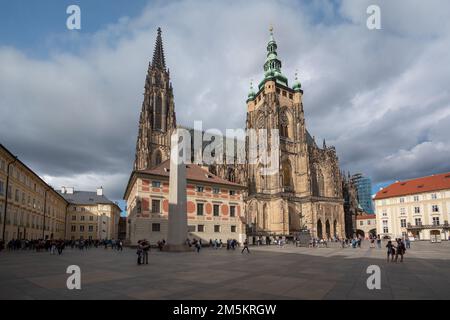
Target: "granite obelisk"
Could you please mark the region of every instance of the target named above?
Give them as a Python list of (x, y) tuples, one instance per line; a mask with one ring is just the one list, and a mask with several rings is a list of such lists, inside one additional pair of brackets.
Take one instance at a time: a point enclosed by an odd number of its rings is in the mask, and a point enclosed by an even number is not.
[(186, 165), (184, 153), (185, 149), (180, 145), (186, 141), (181, 141), (182, 135), (179, 134), (180, 130), (176, 129), (171, 137), (171, 147), (169, 181), (169, 202), (168, 225), (168, 236), (166, 248), (167, 251), (185, 251), (189, 250), (185, 242), (187, 237), (187, 205), (186, 182)]

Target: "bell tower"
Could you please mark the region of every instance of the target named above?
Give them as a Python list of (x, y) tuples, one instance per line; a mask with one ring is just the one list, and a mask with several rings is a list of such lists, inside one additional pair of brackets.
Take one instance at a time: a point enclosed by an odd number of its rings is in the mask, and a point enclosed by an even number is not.
[(172, 133), (176, 126), (176, 121), (173, 90), (170, 80), (170, 73), (166, 66), (162, 39), (161, 34), (161, 28), (158, 28), (156, 41), (152, 61), (149, 65), (145, 83), (144, 98), (140, 115), (138, 136), (137, 138), (134, 170), (144, 170), (155, 166), (169, 158), (170, 152), (170, 138)]
[(249, 193), (275, 194), (293, 193), (304, 196), (309, 194), (309, 182), (306, 176), (295, 174), (308, 166), (307, 161), (306, 139), (307, 133), (305, 127), (305, 123), (302, 100), (303, 90), (296, 74), (295, 81), (292, 87), (288, 86), (288, 81), (281, 71), (282, 64), (277, 53), (277, 44), (273, 36), (273, 30), (271, 27), (264, 69), (264, 76), (255, 93), (252, 84), (247, 101), (247, 129), (255, 129), (257, 132), (262, 129), (267, 129), (267, 149), (273, 151), (271, 138), (274, 129), (278, 129), (279, 136), (278, 145), (279, 150), (278, 175), (264, 176), (260, 174), (261, 163), (248, 165), (249, 178), (253, 180), (253, 188), (250, 188)]

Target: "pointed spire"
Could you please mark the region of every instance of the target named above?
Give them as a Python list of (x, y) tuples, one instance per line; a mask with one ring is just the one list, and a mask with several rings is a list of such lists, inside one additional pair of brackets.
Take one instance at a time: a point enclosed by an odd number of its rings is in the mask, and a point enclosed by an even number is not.
[(250, 101), (254, 100), (256, 96), (256, 95), (253, 88), (253, 80), (251, 80), (250, 85), (250, 90), (248, 95), (247, 104)]
[(296, 70), (295, 75), (295, 79), (293, 87), (294, 92), (295, 91), (301, 91), (301, 84), (298, 79), (298, 70)]
[(281, 70), (282, 64), (277, 55), (277, 44), (274, 39), (273, 32), (273, 27), (271, 26), (269, 30), (270, 32), (270, 36), (269, 41), (267, 45), (267, 50), (266, 59), (264, 65), (264, 78), (259, 85), (258, 88), (261, 89), (264, 84), (267, 80), (274, 80), (278, 83), (288, 87), (288, 81), (286, 77), (282, 74)]
[(326, 140), (324, 138), (323, 141), (323, 149), (326, 149), (327, 148), (326, 144)]
[(164, 70), (166, 69), (163, 45), (161, 34), (161, 28), (157, 28), (157, 36), (155, 44), (154, 52), (153, 54), (152, 67)]

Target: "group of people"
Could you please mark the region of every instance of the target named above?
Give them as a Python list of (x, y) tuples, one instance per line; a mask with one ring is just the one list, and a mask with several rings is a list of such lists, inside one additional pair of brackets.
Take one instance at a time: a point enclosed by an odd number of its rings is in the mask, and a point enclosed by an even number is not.
[(351, 246), (353, 248), (361, 248), (361, 244), (362, 244), (363, 239), (360, 235), (359, 237), (356, 236), (351, 239), (347, 238), (345, 238), (341, 240), (341, 244), (342, 248), (349, 247)]
[(315, 248), (322, 247), (328, 247), (328, 243), (325, 239), (321, 238), (312, 238), (309, 243), (309, 247)]
[[(12, 239), (7, 243), (6, 248), (9, 251), (27, 250), (39, 252), (43, 251), (47, 251), (55, 255), (57, 251), (60, 256), (67, 243), (68, 242), (61, 239), (45, 239), (47, 240), (39, 239), (34, 240), (18, 239)], [(2, 243), (0, 250), (4, 249), (4, 245)]]
[[(210, 239), (209, 242), (209, 247), (213, 249), (219, 249), (223, 247), (224, 247), (224, 245), (221, 239), (219, 240), (215, 239), (215, 240)], [(226, 244), (226, 249), (229, 250), (233, 250), (240, 245), (238, 241), (235, 239), (227, 239)]]
[(150, 243), (150, 242), (145, 239), (138, 241), (137, 252), (136, 252), (138, 257), (137, 258), (137, 264), (139, 265), (144, 264), (148, 264), (148, 254), (151, 248)]
[[(401, 257), (400, 262), (403, 262), (403, 257), (406, 252), (406, 248), (405, 241), (400, 238), (397, 238), (393, 243), (390, 239), (388, 242), (386, 246), (387, 250), (387, 262), (391, 261), (392, 262), (397, 262), (398, 260), (398, 256), (400, 256)], [(395, 259), (394, 261), (394, 257), (395, 255)]]
[[(6, 244), (6, 249), (9, 251), (26, 250), (30, 250), (38, 252), (44, 251), (53, 254), (61, 255), (66, 247), (70, 247), (72, 249), (87, 250), (94, 247), (104, 246), (106, 250), (110, 245), (111, 248), (119, 251), (123, 251), (123, 244), (122, 240), (99, 240), (83, 239), (73, 240), (51, 239), (37, 239), (33, 240), (21, 239), (12, 239)], [(0, 244), (0, 251), (5, 249), (5, 245), (2, 241)]]

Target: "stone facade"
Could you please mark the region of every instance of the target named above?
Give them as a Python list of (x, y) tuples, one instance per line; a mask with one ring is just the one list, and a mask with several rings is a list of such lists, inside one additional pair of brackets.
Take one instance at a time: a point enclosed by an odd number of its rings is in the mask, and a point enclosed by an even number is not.
[(176, 121), (173, 91), (172, 85), (170, 81), (170, 74), (168, 69), (166, 68), (161, 33), (161, 29), (158, 29), (158, 33), (152, 63), (149, 65), (145, 85), (144, 98), (140, 115), (134, 167), (135, 170), (142, 170), (159, 164), (170, 157), (170, 140), (171, 134), (176, 126)]
[[(67, 201), (62, 197), (46, 183), (32, 170), (16, 157), (2, 145), (0, 145), (0, 232), (2, 232), (2, 238), (6, 241), (14, 239), (62, 239), (64, 238)], [(6, 185), (8, 180), (8, 188)]]
[[(309, 230), (314, 237), (327, 238), (344, 235), (344, 220), (342, 183), (337, 155), (334, 147), (327, 147), (324, 140), (322, 149), (316, 144), (315, 139), (311, 137), (306, 128), (302, 99), (303, 91), (297, 79), (292, 88), (288, 86), (288, 82), (281, 72), (281, 62), (277, 56), (277, 45), (272, 35), (267, 47), (267, 58), (264, 67), (265, 74), (255, 93), (252, 88), (247, 101), (247, 116), (246, 129), (268, 129), (267, 149), (272, 150), (270, 135), (273, 129), (279, 129), (279, 166), (277, 174), (263, 175), (260, 154), (255, 164), (248, 162), (246, 170), (248, 191), (246, 199), (246, 220), (252, 233), (263, 234), (288, 235), (305, 229)], [(247, 160), (249, 160), (250, 147), (247, 145)]]
[(342, 181), (342, 185), (344, 202), (345, 230), (345, 234), (347, 238), (353, 238), (356, 234), (357, 225), (356, 224), (356, 220), (358, 215), (364, 213), (358, 202), (358, 197), (357, 188), (349, 173), (347, 179), (344, 173), (340, 174), (343, 178)]

